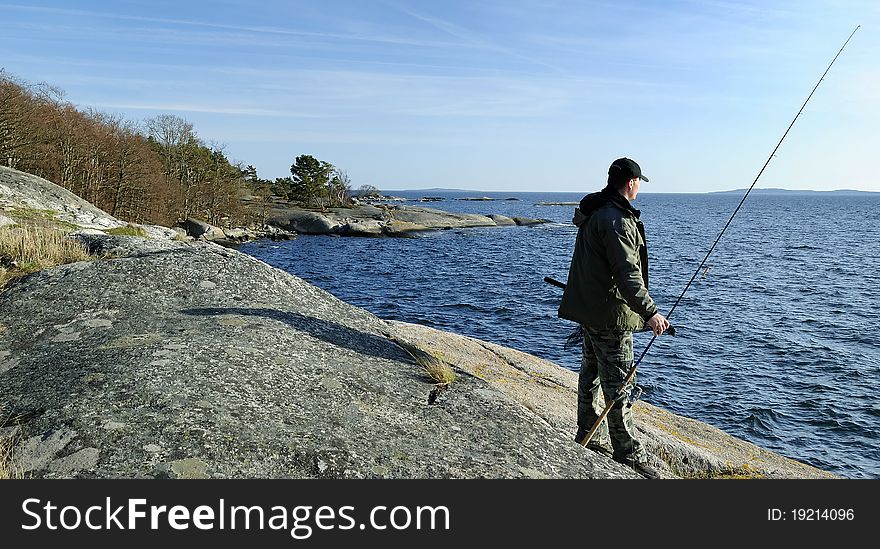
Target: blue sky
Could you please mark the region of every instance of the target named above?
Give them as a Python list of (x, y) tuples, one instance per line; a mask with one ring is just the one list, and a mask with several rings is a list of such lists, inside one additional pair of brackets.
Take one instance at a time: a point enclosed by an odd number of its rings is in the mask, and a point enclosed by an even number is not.
[(221, 145), (232, 160), (254, 165), (265, 179), (286, 176), (296, 155), (310, 154), (348, 171), (355, 188), (366, 183), (384, 189), (441, 187), (517, 191), (590, 191), (602, 186), (611, 160), (624, 155), (637, 160), (650, 180), (642, 192), (695, 192), (747, 188), (831, 59), (858, 23), (862, 26), (820, 87), (759, 182), (758, 186), (826, 190), (844, 188), (880, 191), (880, 168), (875, 162), (880, 122), (880, 1), (828, 1), (404, 1), (112, 1), (36, 2), (0, 3), (0, 67), (22, 79), (59, 85), (73, 103), (140, 121), (167, 112), (189, 119), (205, 142)]

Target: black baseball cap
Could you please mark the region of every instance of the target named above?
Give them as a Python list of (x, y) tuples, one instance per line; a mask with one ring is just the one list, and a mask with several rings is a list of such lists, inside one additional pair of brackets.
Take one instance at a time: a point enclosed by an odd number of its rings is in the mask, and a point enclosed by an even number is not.
[(635, 178), (639, 178), (643, 181), (648, 182), (648, 178), (642, 175), (640, 167), (635, 161), (624, 157), (616, 160), (612, 163), (609, 169), (609, 181), (622, 182)]

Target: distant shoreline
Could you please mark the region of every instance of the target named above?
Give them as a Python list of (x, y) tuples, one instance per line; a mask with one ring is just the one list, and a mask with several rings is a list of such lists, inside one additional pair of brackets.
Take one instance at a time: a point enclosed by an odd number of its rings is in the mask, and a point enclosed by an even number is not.
[[(587, 189), (580, 191), (519, 191), (503, 190), (495, 191), (434, 188), (430, 189), (381, 189), (381, 194), (404, 193), (434, 193), (433, 199), (438, 198), (435, 193), (445, 193), (478, 196), (485, 200), (489, 194), (501, 195), (518, 194), (581, 194), (585, 195), (598, 189)], [(880, 196), (880, 191), (872, 191), (845, 189), (827, 190), (792, 189), (772, 188), (757, 188), (752, 190), (750, 194), (775, 195), (781, 194), (790, 195), (806, 194), (815, 195), (865, 195)], [(732, 190), (691, 192), (680, 191), (676, 192), (652, 192), (643, 190), (641, 194), (692, 194), (696, 195), (703, 194), (745, 194), (746, 188)], [(504, 200), (500, 198), (491, 198), (491, 200)]]
[[(771, 195), (780, 194), (811, 194), (834, 195), (878, 195), (880, 192), (876, 191), (869, 191), (845, 189), (832, 190), (828, 191), (810, 190), (793, 190), (777, 188), (767, 188), (765, 189), (753, 189), (751, 193)], [(747, 189), (736, 189), (725, 191), (711, 191), (704, 194), (744, 194)]]

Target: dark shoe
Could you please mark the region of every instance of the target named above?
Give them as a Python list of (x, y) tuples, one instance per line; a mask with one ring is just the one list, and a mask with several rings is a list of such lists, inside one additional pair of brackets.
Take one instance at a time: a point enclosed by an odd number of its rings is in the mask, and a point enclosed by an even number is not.
[(608, 444), (604, 444), (594, 441), (590, 441), (586, 446), (586, 448), (602, 455), (609, 458), (613, 458), (613, 451)]
[(659, 472), (646, 461), (633, 462), (633, 460), (619, 459), (615, 458), (615, 461), (628, 466), (647, 479), (661, 479)]
[[(599, 442), (595, 440), (591, 440), (586, 446), (586, 448), (610, 458), (613, 456), (613, 452), (609, 444)], [(575, 442), (583, 446), (583, 441), (589, 432), (585, 431), (581, 431), (579, 430), (575, 437)]]
[(631, 465), (632, 469), (640, 474), (647, 479), (660, 479), (661, 477), (658, 471), (652, 467), (649, 463), (645, 462), (638, 462)]

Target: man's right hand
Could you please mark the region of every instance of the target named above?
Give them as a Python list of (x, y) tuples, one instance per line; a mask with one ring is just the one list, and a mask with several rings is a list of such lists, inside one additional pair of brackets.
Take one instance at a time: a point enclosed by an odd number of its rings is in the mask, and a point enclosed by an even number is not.
[(670, 325), (667, 319), (660, 313), (655, 313), (647, 322), (653, 332), (655, 336), (659, 336), (668, 329)]

